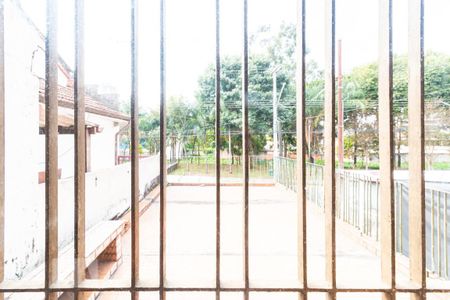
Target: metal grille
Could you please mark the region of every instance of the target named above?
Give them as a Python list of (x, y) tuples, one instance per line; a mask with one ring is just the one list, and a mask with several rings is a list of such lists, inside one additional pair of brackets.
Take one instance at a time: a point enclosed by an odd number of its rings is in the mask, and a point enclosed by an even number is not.
[[(243, 159), (244, 247), (244, 288), (227, 288), (220, 278), (220, 220), (221, 214), (220, 207), (220, 125), (220, 79), (221, 74), (220, 39), (220, 0), (215, 0), (216, 8), (216, 107), (215, 137), (216, 141), (216, 268), (215, 287), (184, 288), (168, 285), (165, 279), (166, 249), (166, 197), (167, 173), (165, 151), (160, 151), (160, 220), (159, 285), (155, 286), (139, 279), (139, 207), (138, 105), (137, 0), (131, 0), (131, 81), (132, 85), (131, 102), (131, 229), (132, 235), (131, 284), (113, 280), (105, 281), (84, 279), (85, 261), (85, 149), (84, 52), (84, 0), (75, 0), (76, 39), (75, 100), (75, 221), (74, 282), (59, 282), (57, 278), (58, 258), (58, 223), (57, 108), (57, 0), (47, 0), (46, 71), (45, 101), (46, 115), (46, 178), (45, 287), (13, 283), (3, 281), (3, 264), (0, 264), (0, 293), (13, 292), (44, 292), (47, 299), (57, 299), (57, 292), (73, 292), (76, 299), (83, 299), (83, 291), (130, 291), (132, 299), (138, 299), (139, 292), (148, 291), (160, 292), (160, 299), (166, 299), (166, 292), (214, 292), (218, 300), (223, 292), (243, 292), (244, 299), (249, 299), (250, 292), (293, 292), (299, 294), (300, 299), (307, 299), (309, 292), (326, 292), (329, 299), (335, 299), (339, 292), (353, 293), (357, 292), (382, 293), (384, 299), (395, 299), (396, 292), (409, 292), (414, 299), (424, 299), (428, 293), (449, 293), (450, 288), (431, 288), (426, 285), (425, 250), (424, 163), (424, 107), (423, 0), (409, 0), (409, 105), (410, 189), (409, 224), (410, 274), (411, 280), (408, 286), (399, 286), (395, 280), (395, 206), (393, 170), (392, 49), (392, 0), (379, 0), (379, 73), (380, 137), (381, 173), (380, 188), (381, 202), (380, 237), (383, 286), (373, 287), (339, 286), (336, 279), (336, 225), (335, 120), (335, 0), (325, 0), (326, 38), (325, 156), (324, 181), (326, 236), (326, 283), (307, 282), (307, 269), (315, 267), (307, 264), (306, 179), (307, 167), (305, 163), (305, 56), (306, 0), (298, 0), (297, 53), (298, 64), (297, 97), (297, 139), (299, 143), (297, 159), (298, 222), (298, 286), (294, 288), (272, 287), (253, 287), (249, 279), (249, 147), (248, 96), (249, 74), (248, 23), (248, 0), (242, 0), (243, 18), (242, 110), (243, 132)], [(4, 261), (4, 162), (5, 158), (4, 119), (5, 94), (4, 87), (4, 25), (2, 0), (0, 6), (0, 261)], [(160, 0), (160, 137), (161, 149), (166, 149), (166, 89), (165, 0)]]

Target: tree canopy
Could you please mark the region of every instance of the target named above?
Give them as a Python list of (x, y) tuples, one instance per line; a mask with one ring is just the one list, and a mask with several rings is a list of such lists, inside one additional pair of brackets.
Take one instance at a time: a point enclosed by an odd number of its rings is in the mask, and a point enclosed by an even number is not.
[[(273, 130), (273, 85), (272, 72), (277, 66), (278, 119), (281, 129), (282, 148), (285, 154), (296, 151), (296, 99), (295, 26), (291, 24), (283, 24), (278, 30), (268, 27), (262, 27), (250, 39), (249, 80), (249, 108), (250, 146), (252, 154), (258, 154), (271, 146)], [(345, 151), (347, 157), (352, 157), (355, 164), (359, 158), (369, 158), (378, 154), (378, 67), (376, 62), (355, 68), (343, 77), (343, 85)], [(169, 143), (174, 151), (198, 155), (212, 153), (215, 146), (214, 134), (216, 89), (215, 84), (215, 65), (211, 64), (199, 78), (195, 101), (187, 101), (181, 97), (170, 99), (167, 110), (168, 119), (167, 128)], [(233, 155), (240, 155), (242, 146), (242, 71), (241, 58), (237, 56), (224, 56), (221, 62), (221, 143), (222, 151), (231, 148)], [(449, 128), (448, 114), (450, 103), (450, 56), (437, 53), (428, 53), (425, 58), (425, 94), (428, 118), (448, 118), (444, 121), (434, 122), (435, 129), (428, 131), (431, 139), (445, 141), (445, 137), (435, 138), (430, 135), (441, 135)], [(324, 83), (323, 70), (307, 54), (306, 81), (306, 105), (308, 152), (312, 154), (322, 154)], [(401, 132), (407, 124), (407, 97), (408, 89), (407, 56), (394, 56), (393, 73), (393, 90), (395, 123), (399, 132), (397, 144), (403, 144), (407, 136)], [(159, 130), (159, 114), (151, 112), (141, 116), (140, 129), (143, 134), (142, 145), (150, 149), (156, 142)]]

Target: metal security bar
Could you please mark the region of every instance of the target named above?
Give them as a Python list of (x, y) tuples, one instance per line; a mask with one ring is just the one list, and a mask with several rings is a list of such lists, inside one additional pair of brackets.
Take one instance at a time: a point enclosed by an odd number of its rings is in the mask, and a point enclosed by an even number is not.
[(336, 299), (336, 287), (336, 226), (335, 222), (336, 208), (336, 189), (335, 166), (335, 133), (336, 129), (335, 118), (336, 113), (335, 108), (336, 104), (335, 73), (335, 43), (336, 39), (335, 34), (336, 7), (335, 0), (325, 0), (325, 90), (324, 111), (325, 116), (324, 125), (324, 155), (325, 159), (324, 174), (324, 199), (325, 221), (325, 275), (327, 283), (330, 288), (326, 297), (330, 300)]
[(216, 292), (215, 294), (216, 300), (220, 300), (221, 278), (220, 279), (221, 269), (221, 216), (221, 156), (220, 152), (221, 146), (221, 132), (220, 128), (221, 120), (221, 67), (220, 44), (220, 0), (216, 0), (215, 4), (216, 20), (215, 24), (216, 36), (216, 47), (215, 66), (216, 70), (215, 77), (216, 96), (215, 103), (215, 142), (216, 146), (215, 153), (215, 164), (216, 186), (216, 272), (215, 277)]
[(249, 83), (249, 59), (248, 36), (248, 0), (243, 0), (243, 38), (242, 85), (242, 128), (243, 150), (243, 204), (244, 226), (243, 230), (244, 236), (244, 281), (244, 300), (249, 300), (250, 279), (249, 276), (249, 138), (250, 140), (249, 131), (249, 121), (248, 117), (249, 111), (248, 99)]
[[(5, 60), (4, 33), (4, 0), (0, 0), (0, 282), (3, 282), (4, 278), (4, 256), (5, 234), (5, 69), (4, 64)], [(0, 293), (0, 300), (4, 299), (3, 293)]]
[(85, 280), (85, 271), (86, 267), (85, 256), (85, 178), (86, 153), (85, 118), (85, 101), (84, 78), (84, 0), (77, 0), (75, 3), (75, 55), (76, 63), (74, 77), (75, 93), (74, 97), (75, 111), (75, 175), (74, 216), (74, 286), (75, 289), (74, 294), (75, 299), (82, 299), (86, 296), (77, 289), (80, 283)]
[(47, 300), (57, 299), (57, 293), (49, 291), (50, 289), (58, 280), (58, 177), (58, 97), (57, 93), (58, 87), (58, 63), (57, 40), (57, 1), (47, 0), (47, 24), (46, 47), (45, 57), (46, 61), (45, 66), (45, 114), (46, 118), (45, 153), (45, 209), (46, 213), (45, 218), (45, 294)]
[[(86, 267), (85, 258), (85, 150), (84, 27), (84, 0), (75, 0), (75, 120), (75, 218), (74, 281), (66, 282), (58, 278), (58, 149), (58, 105), (57, 0), (46, 0), (47, 9), (45, 111), (46, 119), (45, 244), (45, 283), (43, 287), (32, 283), (13, 283), (4, 281), (4, 172), (5, 148), (4, 133), (5, 78), (4, 61), (4, 0), (0, 0), (0, 261), (0, 300), (5, 292), (44, 292), (46, 299), (57, 299), (60, 292), (73, 292), (75, 299), (85, 299), (84, 292), (93, 291), (129, 292), (133, 300), (139, 298), (139, 292), (151, 291), (158, 292), (161, 300), (166, 299), (166, 292), (213, 292), (218, 300), (222, 292), (243, 292), (243, 299), (248, 300), (251, 292), (295, 292), (304, 300), (312, 293), (325, 292), (328, 299), (336, 299), (338, 293), (382, 293), (384, 299), (395, 299), (397, 292), (410, 292), (414, 299), (425, 299), (428, 293), (450, 293), (450, 287), (430, 288), (426, 286), (425, 204), (424, 168), (423, 25), (424, 0), (409, 0), (409, 64), (410, 174), (409, 207), (409, 248), (411, 284), (399, 287), (395, 281), (395, 204), (393, 175), (392, 92), (392, 0), (380, 0), (379, 73), (380, 114), (381, 156), (380, 200), (376, 206), (380, 223), (382, 274), (384, 285), (377, 287), (341, 286), (337, 285), (336, 262), (336, 217), (357, 222), (360, 215), (349, 214), (357, 204), (338, 200), (337, 183), (338, 176), (335, 169), (335, 46), (336, 11), (335, 0), (324, 0), (325, 4), (325, 167), (317, 168), (305, 163), (305, 110), (306, 0), (298, 0), (297, 50), (298, 71), (297, 92), (297, 137), (299, 150), (296, 161), (292, 163), (284, 158), (275, 162), (278, 170), (292, 165), (288, 176), (276, 177), (298, 192), (298, 285), (294, 287), (255, 287), (250, 280), (249, 231), (249, 188), (250, 166), (249, 101), (249, 69), (248, 0), (242, 0), (243, 19), (242, 108), (243, 165), (244, 259), (244, 287), (228, 287), (220, 278), (221, 189), (220, 120), (221, 105), (220, 0), (215, 0), (216, 58), (215, 132), (216, 148), (215, 155), (216, 211), (215, 253), (216, 271), (215, 285), (191, 288), (170, 285), (166, 280), (167, 157), (166, 152), (166, 5), (165, 0), (160, 0), (160, 216), (159, 283), (154, 284), (142, 281), (139, 275), (139, 198), (138, 59), (138, 0), (130, 0), (131, 32), (131, 146), (131, 277), (126, 281), (85, 279), (84, 272)], [(307, 261), (307, 220), (306, 216), (307, 198), (311, 198), (311, 182), (315, 187), (314, 201), (323, 206), (325, 213), (325, 267), (326, 283), (307, 282), (308, 266)], [(439, 241), (442, 230), (447, 233), (447, 193), (443, 199), (439, 193), (432, 192), (433, 227), (437, 223)], [(364, 232), (371, 233), (372, 200), (363, 204)], [(434, 205), (445, 208), (445, 214), (434, 217)], [(372, 185), (368, 186), (365, 178), (363, 192), (371, 196)], [(350, 195), (347, 185), (339, 194)], [(442, 245), (438, 241), (437, 252), (440, 258)], [(317, 192), (323, 178), (322, 193)], [(440, 259), (438, 265), (440, 271), (443, 265)], [(449, 264), (445, 255), (445, 267)], [(352, 185), (357, 181), (352, 177)]]
[(166, 20), (165, 17), (166, 11), (165, 4), (165, 0), (160, 0), (160, 183), (160, 233), (159, 266), (159, 288), (158, 288), (160, 300), (166, 300), (166, 290), (165, 286), (166, 280), (166, 204), (167, 193), (166, 189), (167, 181), (167, 168), (166, 164), (167, 160), (166, 153), (166, 128), (167, 124), (166, 117), (166, 58), (165, 54), (166, 42), (165, 32), (166, 32), (165, 24)]
[[(392, 289), (389, 293), (383, 293), (383, 300), (395, 300), (396, 274), (395, 233), (395, 213), (394, 190), (394, 155), (393, 110), (393, 81), (392, 76), (393, 72), (392, 43), (392, 0), (382, 0), (379, 6), (379, 81), (378, 85), (379, 103), (379, 131), (380, 141), (379, 149), (380, 157), (380, 214), (376, 217), (381, 216), (379, 224), (380, 228), (381, 268), (382, 281)], [(368, 213), (371, 217), (372, 192), (364, 205), (366, 213), (364, 215), (365, 217)], [(371, 232), (371, 218), (369, 218), (368, 226), (363, 226), (366, 232)]]
[(301, 286), (303, 286), (303, 293), (300, 293), (300, 300), (306, 300), (308, 297), (308, 276), (307, 247), (307, 207), (306, 184), (306, 166), (305, 162), (306, 152), (305, 126), (306, 128), (305, 115), (306, 104), (305, 87), (306, 64), (305, 60), (306, 50), (306, 1), (298, 1), (297, 34), (297, 114), (297, 132), (298, 150), (296, 164), (297, 168), (297, 172), (292, 172), (291, 179), (296, 177), (298, 185), (297, 193), (298, 209), (298, 226), (297, 230), (298, 258), (298, 279)]
[(420, 287), (419, 291), (413, 294), (412, 299), (421, 299), (426, 298), (425, 290), (426, 288), (426, 257), (425, 218), (425, 193), (424, 170), (425, 165), (424, 132), (424, 58), (424, 4), (423, 0), (409, 0), (409, 23), (408, 59), (409, 71), (408, 94), (408, 109), (409, 131), (408, 137), (409, 153), (408, 161), (409, 163), (409, 184), (410, 188), (409, 195), (409, 241), (410, 277), (412, 282)]

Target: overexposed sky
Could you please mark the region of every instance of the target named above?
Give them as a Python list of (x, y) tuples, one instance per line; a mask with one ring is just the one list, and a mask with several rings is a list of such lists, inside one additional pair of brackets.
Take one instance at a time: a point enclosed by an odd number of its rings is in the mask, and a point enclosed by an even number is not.
[[(168, 96), (182, 96), (192, 100), (197, 89), (198, 78), (204, 71), (208, 65), (214, 62), (215, 52), (215, 0), (166, 0), (167, 50), (167, 88)], [(114, 86), (124, 100), (128, 99), (130, 91), (130, 0), (86, 0), (86, 82)], [(356, 66), (376, 61), (378, 48), (378, 0), (336, 0), (336, 28), (337, 38), (343, 40), (343, 68), (346, 73)], [(159, 100), (159, 0), (139, 0), (139, 91), (141, 107), (157, 107)], [(249, 0), (249, 30), (251, 34), (264, 25), (279, 27), (282, 22), (291, 23), (296, 21), (297, 0)], [(446, 38), (450, 23), (447, 19), (447, 14), (450, 10), (450, 0), (425, 0), (425, 43), (426, 49), (450, 54), (450, 39)], [(222, 0), (221, 33), (221, 55), (240, 55), (242, 51), (242, 0)], [(307, 5), (307, 46), (313, 59), (322, 65), (324, 56), (324, 0), (308, 0)], [(73, 67), (73, 32), (73, 0), (59, 0), (59, 50), (64, 59)], [(399, 53), (407, 53), (407, 0), (394, 0), (394, 52)], [(23, 7), (44, 33), (45, 30), (45, 0), (21, 0)]]

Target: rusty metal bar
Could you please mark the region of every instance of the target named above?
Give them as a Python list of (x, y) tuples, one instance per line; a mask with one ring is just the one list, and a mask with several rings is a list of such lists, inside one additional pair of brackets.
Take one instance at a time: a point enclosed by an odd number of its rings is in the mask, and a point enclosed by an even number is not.
[(306, 300), (308, 295), (307, 292), (307, 207), (306, 184), (306, 166), (305, 162), (306, 152), (306, 138), (305, 133), (306, 129), (305, 114), (306, 103), (305, 84), (306, 60), (305, 62), (306, 48), (306, 0), (298, 0), (297, 35), (297, 113), (297, 141), (298, 145), (297, 161), (297, 176), (298, 226), (297, 232), (298, 236), (298, 275), (299, 281), (304, 290), (300, 295), (300, 299)]
[(137, 283), (139, 280), (139, 258), (140, 253), (139, 248), (139, 178), (139, 154), (138, 150), (139, 142), (139, 124), (138, 101), (138, 19), (138, 0), (131, 0), (131, 100), (130, 107), (131, 105), (131, 295), (133, 300), (139, 298), (139, 293), (135, 290)]
[(327, 295), (327, 299), (336, 299), (336, 243), (335, 220), (336, 191), (335, 170), (335, 109), (335, 14), (335, 0), (326, 0), (325, 13), (325, 104), (325, 117), (324, 152), (325, 156), (324, 179), (324, 197), (325, 219), (325, 267), (326, 279), (331, 288)]
[(85, 271), (86, 267), (85, 256), (85, 183), (86, 161), (86, 142), (85, 119), (85, 90), (84, 45), (84, 0), (75, 0), (75, 62), (74, 83), (75, 133), (74, 137), (75, 153), (75, 162), (74, 213), (74, 283), (75, 291), (74, 295), (76, 300), (83, 300), (85, 297), (83, 293), (77, 290), (79, 283), (85, 279)]
[[(110, 280), (102, 281), (92, 280), (95, 282), (90, 284), (89, 280), (83, 283), (79, 288), (80, 291), (87, 292), (130, 292), (131, 288), (127, 283), (121, 281), (122, 284), (116, 284)], [(314, 286), (310, 284), (307, 292), (314, 293), (326, 293), (330, 292), (343, 293), (385, 293), (391, 290), (385, 287), (338, 287), (334, 289), (324, 286)], [(73, 292), (73, 287), (55, 287), (47, 289), (43, 287), (25, 288), (18, 287), (17, 283), (13, 283), (12, 286), (7, 288), (10, 282), (3, 284), (0, 292), (25, 293), (36, 292), (34, 293), (49, 292), (54, 293)], [(304, 292), (302, 287), (295, 288), (285, 287), (250, 287), (248, 291), (253, 292), (280, 293), (300, 293)], [(398, 287), (395, 292), (404, 293), (414, 293), (422, 291), (427, 293), (442, 294), (450, 294), (450, 288), (429, 288), (423, 289), (411, 286), (409, 287)], [(163, 289), (167, 292), (215, 292), (216, 287), (166, 287)], [(156, 292), (160, 290), (159, 287), (151, 287), (151, 283), (147, 285), (137, 286), (135, 290), (141, 292)], [(221, 292), (229, 293), (230, 292), (244, 292), (245, 288), (220, 288)]]
[(215, 152), (216, 198), (216, 300), (220, 300), (220, 276), (221, 270), (220, 266), (221, 262), (221, 184), (221, 153), (220, 155), (221, 147), (221, 74), (221, 67), (220, 44), (220, 0), (215, 0), (215, 15), (216, 43), (215, 80), (216, 95), (215, 106), (215, 118), (216, 116), (215, 125)]
[(394, 134), (393, 111), (393, 62), (392, 39), (392, 0), (379, 0), (379, 66), (378, 73), (379, 115), (378, 119), (379, 127), (380, 179), (380, 231), (381, 277), (382, 281), (390, 287), (391, 291), (382, 295), (384, 300), (395, 300), (396, 275), (395, 244), (395, 206), (394, 159)]
[[(108, 280), (91, 280), (95, 282), (90, 284), (89, 280), (83, 283), (79, 288), (80, 291), (115, 292), (131, 292), (130, 284), (121, 281), (117, 284)], [(322, 285), (315, 286), (310, 283), (308, 290), (311, 293), (329, 293), (333, 292), (338, 293), (388, 293), (390, 289), (382, 286), (376, 287), (338, 287), (333, 289)], [(17, 283), (13, 283), (9, 288), (9, 282), (1, 285), (0, 292), (24, 293), (33, 292), (48, 292), (55, 293), (70, 292), (74, 291), (73, 287), (54, 287), (46, 289), (45, 287), (24, 288), (18, 287)], [(417, 293), (422, 292), (438, 294), (450, 294), (450, 288), (428, 288), (424, 289), (412, 286), (396, 287), (396, 292), (401, 293)], [(302, 287), (295, 288), (285, 287), (251, 287), (247, 290), (251, 292), (282, 293), (300, 293), (304, 292)], [(167, 286), (163, 289), (167, 292), (215, 292), (216, 287), (185, 287)], [(156, 292), (161, 289), (158, 287), (151, 287), (151, 283), (147, 285), (137, 286), (135, 290), (141, 292)], [(244, 292), (246, 288), (221, 288), (220, 292)]]
[(424, 145), (425, 141), (424, 136), (424, 30), (424, 4), (423, 0), (409, 0), (409, 31), (408, 38), (409, 42), (408, 57), (409, 72), (408, 93), (408, 106), (409, 132), (408, 136), (409, 154), (408, 158), (409, 166), (409, 243), (410, 273), (411, 281), (421, 287), (420, 291), (412, 294), (411, 299), (424, 299), (426, 296), (425, 290), (426, 286), (426, 263), (425, 214), (425, 197), (424, 176), (425, 156)]
[(166, 274), (166, 202), (167, 194), (166, 189), (167, 183), (166, 150), (166, 60), (166, 55), (165, 50), (166, 46), (165, 15), (165, 0), (160, 0), (160, 233), (159, 266), (159, 288), (160, 300), (165, 300), (166, 298), (165, 280)]
[(244, 220), (244, 284), (245, 288), (244, 293), (244, 300), (249, 300), (249, 222), (249, 137), (249, 122), (248, 118), (249, 110), (248, 99), (249, 77), (249, 60), (248, 37), (248, 0), (243, 0), (243, 50), (242, 73), (242, 116), (243, 122), (242, 126), (243, 152), (243, 198), (244, 206), (243, 208)]
[[(4, 0), (0, 0), (0, 282), (4, 281), (4, 252), (5, 238), (4, 240), (5, 232), (5, 65), (4, 67), (5, 59), (5, 52), (4, 11)], [(4, 294), (0, 292), (0, 300), (4, 300)]]
[[(45, 143), (45, 229), (45, 286), (47, 290), (58, 280), (58, 176), (58, 75), (57, 29), (57, 20), (58, 16), (57, 9), (57, 0), (47, 0), (47, 30), (45, 42), (45, 108), (46, 122), (45, 126), (46, 130)], [(55, 293), (46, 292), (45, 296), (47, 300), (52, 300), (58, 298)]]

